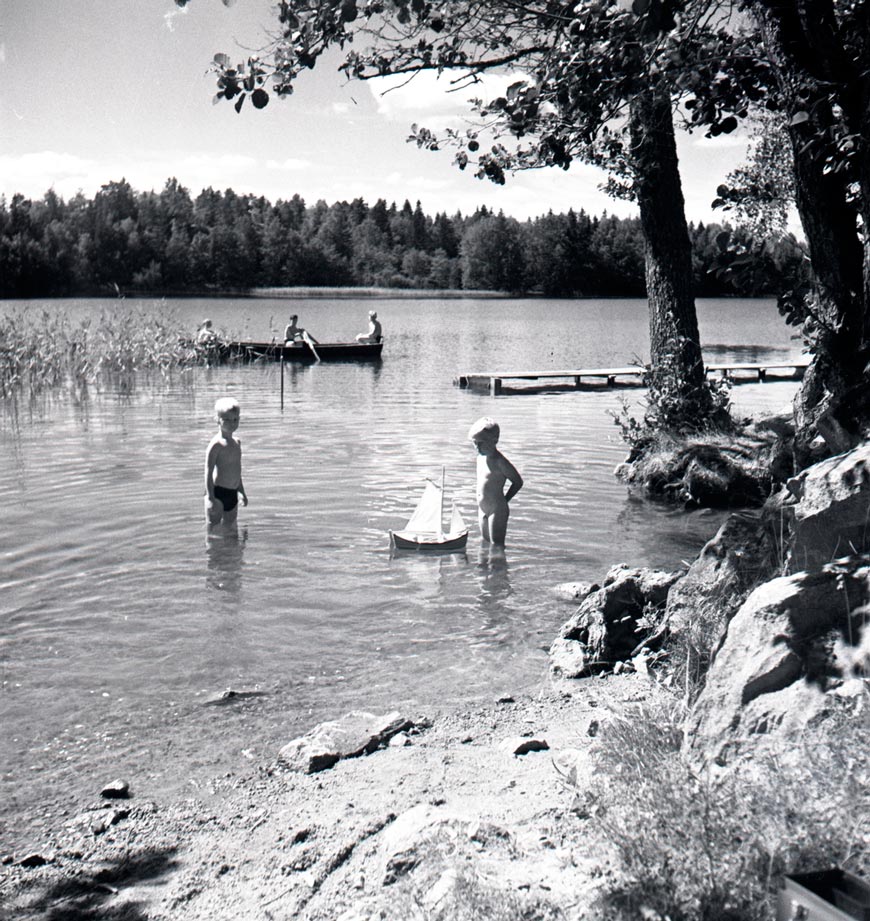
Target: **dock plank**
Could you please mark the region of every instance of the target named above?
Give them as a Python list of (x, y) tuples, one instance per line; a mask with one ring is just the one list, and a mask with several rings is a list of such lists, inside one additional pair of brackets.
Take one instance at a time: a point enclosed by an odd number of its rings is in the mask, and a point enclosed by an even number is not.
[[(453, 382), (461, 388), (486, 387), (494, 394), (501, 393), (504, 381), (524, 381), (572, 379), (575, 387), (579, 388), (583, 379), (604, 379), (608, 387), (618, 386), (617, 377), (640, 379), (648, 370), (639, 365), (606, 368), (556, 369), (521, 371), (482, 371), (459, 375)], [(800, 379), (809, 364), (809, 359), (802, 357), (789, 362), (749, 363), (744, 362), (708, 364), (705, 369), (706, 373), (719, 373), (723, 378), (730, 379), (733, 372), (748, 372), (755, 375), (757, 380), (763, 382), (767, 379), (768, 372), (778, 372), (776, 377), (781, 378), (783, 372), (790, 372), (793, 378)], [(742, 379), (735, 378), (734, 383)]]

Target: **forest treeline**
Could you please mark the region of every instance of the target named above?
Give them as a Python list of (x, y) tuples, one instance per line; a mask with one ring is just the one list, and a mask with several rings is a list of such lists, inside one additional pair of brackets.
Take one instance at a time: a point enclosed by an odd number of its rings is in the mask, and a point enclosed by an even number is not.
[[(80, 193), (66, 201), (51, 190), (35, 201), (16, 193), (10, 201), (0, 197), (0, 296), (10, 298), (127, 293), (207, 293), (258, 287), (329, 286), (487, 290), (555, 296), (643, 296), (645, 292), (643, 242), (638, 219), (589, 216), (584, 210), (542, 216), (524, 222), (480, 208), (470, 215), (424, 214), (419, 203), (389, 204), (382, 198), (370, 206), (363, 199), (308, 205), (299, 195), (273, 204), (264, 197), (206, 189), (194, 198), (176, 179), (169, 179), (161, 192), (137, 192), (124, 179), (107, 183), (90, 199)], [(801, 254), (793, 239), (766, 246), (750, 271), (737, 275), (718, 272), (723, 224), (691, 225), (697, 296), (777, 294), (800, 270)]]

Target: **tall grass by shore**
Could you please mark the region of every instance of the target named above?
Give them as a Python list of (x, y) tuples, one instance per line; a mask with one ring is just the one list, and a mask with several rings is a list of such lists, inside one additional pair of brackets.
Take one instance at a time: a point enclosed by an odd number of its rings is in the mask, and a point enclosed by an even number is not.
[(93, 384), (110, 375), (130, 375), (138, 371), (156, 371), (164, 375), (177, 368), (209, 362), (210, 356), (207, 350), (193, 348), (189, 339), (189, 331), (171, 314), (129, 309), (105, 311), (97, 317), (71, 318), (68, 314), (24, 309), (0, 316), (0, 398), (6, 399), (22, 393), (37, 394), (52, 388)]

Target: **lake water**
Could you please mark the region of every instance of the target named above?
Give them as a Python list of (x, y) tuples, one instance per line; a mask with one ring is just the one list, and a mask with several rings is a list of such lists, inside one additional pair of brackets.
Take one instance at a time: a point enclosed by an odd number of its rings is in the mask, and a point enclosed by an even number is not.
[[(648, 354), (646, 303), (638, 300), (223, 300), (165, 302), (193, 330), (204, 315), (230, 332), (266, 339), (281, 330), (291, 312), (320, 340), (345, 339), (365, 329), (367, 309), (378, 309), (386, 337), (383, 363), (287, 367), (282, 412), (278, 364), (197, 369), (154, 380), (141, 376), (132, 388), (99, 390), (82, 403), (61, 395), (0, 410), (2, 529), (0, 533), (0, 708), (0, 849), (38, 845), (44, 832), (94, 801), (104, 783), (120, 775), (143, 800), (208, 795), (213, 776), (249, 772), (273, 759), (279, 746), (316, 723), (353, 709), (417, 711), (531, 688), (546, 680), (546, 649), (572, 608), (553, 599), (550, 588), (561, 581), (599, 579), (614, 562), (670, 568), (691, 557), (715, 531), (721, 515), (675, 511), (631, 498), (611, 472), (626, 453), (609, 413), (641, 391), (506, 394), (495, 398), (452, 386), (457, 374), (482, 370), (623, 365)], [(469, 424), (483, 414), (502, 424), (501, 448), (525, 476), (526, 485), (513, 504), (505, 559), (488, 559), (473, 529), (466, 554), (442, 557), (390, 556), (387, 531), (403, 525), (428, 477), (447, 467), (447, 484), (469, 523), (474, 522), (474, 451), (465, 437)], [(202, 513), (202, 467), (216, 396), (238, 397), (249, 507), (241, 509), (239, 535), (207, 539)], [(701, 301), (698, 318), (708, 360), (787, 360), (800, 352), (770, 301)], [(735, 387), (734, 401), (748, 412), (778, 410), (792, 399), (794, 383)], [(118, 306), (117, 300), (32, 303), (29, 308), (91, 313)], [(227, 688), (263, 691), (263, 695), (221, 707), (205, 704)]]

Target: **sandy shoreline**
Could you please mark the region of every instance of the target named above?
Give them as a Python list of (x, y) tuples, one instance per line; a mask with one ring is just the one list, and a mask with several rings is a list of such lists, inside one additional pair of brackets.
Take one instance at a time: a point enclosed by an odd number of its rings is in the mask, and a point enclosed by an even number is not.
[[(38, 919), (58, 917), (148, 919), (336, 918), (392, 897), (385, 877), (390, 837), (412, 816), (425, 812), (429, 819), (461, 829), (492, 878), (502, 878), (517, 898), (549, 901), (576, 917), (591, 880), (608, 875), (598, 856), (578, 851), (582, 827), (590, 817), (575, 806), (582, 800), (599, 721), (611, 710), (630, 706), (655, 694), (655, 684), (637, 674), (549, 684), (535, 695), (507, 698), (473, 709), (435, 714), (407, 714), (432, 725), (367, 756), (341, 761), (331, 769), (311, 775), (293, 773), (274, 763), (260, 766), (259, 776), (223, 779), (229, 793), (219, 804), (188, 800), (164, 806), (132, 799), (98, 802), (58, 829), (35, 855), (16, 855), (2, 870), (0, 919)], [(523, 739), (545, 740), (548, 749), (513, 755), (513, 742)], [(500, 830), (481, 836), (480, 827)]]

